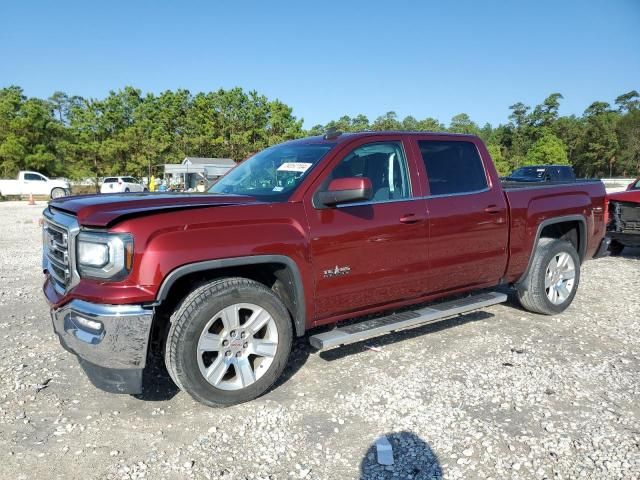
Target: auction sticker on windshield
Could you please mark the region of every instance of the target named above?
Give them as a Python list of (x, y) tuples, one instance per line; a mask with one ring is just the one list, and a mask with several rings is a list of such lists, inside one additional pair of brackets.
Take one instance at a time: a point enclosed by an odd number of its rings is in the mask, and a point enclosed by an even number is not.
[(281, 165), (276, 169), (279, 171), (284, 171), (299, 172), (303, 173), (312, 166), (312, 163), (294, 162), (286, 162)]

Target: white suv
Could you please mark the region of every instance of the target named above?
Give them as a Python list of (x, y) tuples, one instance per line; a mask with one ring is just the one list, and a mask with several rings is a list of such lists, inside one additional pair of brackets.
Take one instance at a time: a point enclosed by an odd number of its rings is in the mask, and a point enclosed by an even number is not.
[(101, 186), (101, 193), (112, 193), (135, 192), (144, 192), (146, 189), (139, 181), (132, 177), (105, 177)]

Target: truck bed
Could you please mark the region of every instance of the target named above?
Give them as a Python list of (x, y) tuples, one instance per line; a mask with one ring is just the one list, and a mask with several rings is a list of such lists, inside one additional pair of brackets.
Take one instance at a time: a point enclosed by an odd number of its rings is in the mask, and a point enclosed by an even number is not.
[(578, 179), (574, 180), (545, 182), (524, 182), (501, 180), (502, 187), (504, 191), (513, 190), (518, 190), (530, 188), (535, 189), (559, 186), (574, 185), (589, 183), (597, 183), (602, 181), (598, 179)]

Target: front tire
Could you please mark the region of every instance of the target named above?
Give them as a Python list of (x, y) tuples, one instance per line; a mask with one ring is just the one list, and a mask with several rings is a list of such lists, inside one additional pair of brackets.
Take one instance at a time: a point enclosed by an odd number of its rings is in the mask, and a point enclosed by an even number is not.
[(580, 277), (580, 259), (573, 245), (567, 241), (542, 237), (538, 242), (530, 268), (526, 278), (516, 287), (518, 299), (523, 308), (531, 312), (549, 315), (557, 314), (565, 310), (572, 302), (578, 288)]
[(55, 199), (60, 198), (66, 196), (66, 192), (63, 188), (58, 187), (54, 188), (53, 188), (50, 195), (51, 199)]
[(199, 402), (212, 407), (228, 406), (252, 400), (266, 392), (280, 376), (286, 365), (290, 353), (293, 333), (289, 313), (274, 292), (262, 284), (245, 278), (225, 278), (208, 283), (196, 289), (185, 299), (172, 317), (166, 343), (165, 360), (168, 372), (178, 387), (186, 392)]

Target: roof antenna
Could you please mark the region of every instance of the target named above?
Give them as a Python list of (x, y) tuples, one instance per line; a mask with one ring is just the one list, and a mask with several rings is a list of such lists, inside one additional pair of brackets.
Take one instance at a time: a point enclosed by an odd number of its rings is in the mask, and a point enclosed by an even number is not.
[(330, 140), (338, 138), (343, 133), (334, 127), (332, 127), (328, 129), (323, 138), (326, 140)]

